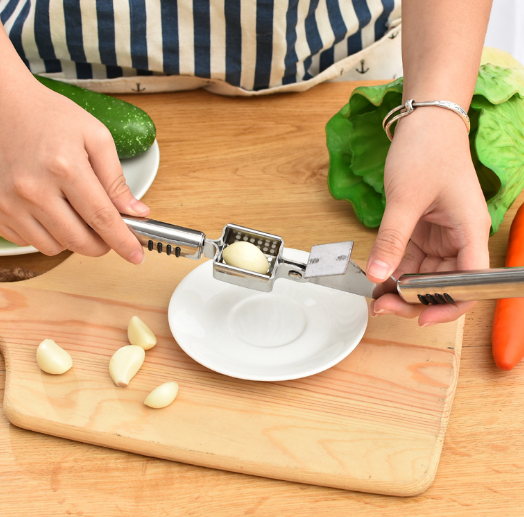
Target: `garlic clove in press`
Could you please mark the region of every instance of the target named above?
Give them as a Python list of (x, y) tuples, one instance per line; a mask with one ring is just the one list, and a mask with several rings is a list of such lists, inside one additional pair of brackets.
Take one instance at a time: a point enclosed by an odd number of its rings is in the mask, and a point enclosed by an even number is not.
[(111, 377), (116, 385), (120, 387), (127, 387), (132, 378), (133, 378), (143, 364), (145, 357), (145, 352), (142, 347), (135, 345), (127, 345), (116, 351), (112, 357), (109, 364), (109, 370)]
[(145, 399), (144, 404), (152, 408), (163, 408), (171, 404), (174, 400), (178, 392), (178, 385), (175, 381), (170, 381), (163, 384), (154, 389)]
[(128, 326), (128, 338), (130, 343), (141, 347), (145, 350), (149, 350), (156, 345), (157, 339), (155, 335), (143, 321), (138, 316), (133, 316), (130, 320)]
[(52, 339), (45, 339), (40, 344), (37, 349), (36, 357), (38, 366), (46, 373), (57, 375), (65, 373), (72, 367), (73, 363), (71, 355), (59, 346)]
[(253, 272), (264, 274), (268, 271), (270, 264), (263, 252), (256, 246), (250, 242), (242, 241), (238, 241), (231, 244), (224, 249), (222, 253), (222, 257), (226, 264)]

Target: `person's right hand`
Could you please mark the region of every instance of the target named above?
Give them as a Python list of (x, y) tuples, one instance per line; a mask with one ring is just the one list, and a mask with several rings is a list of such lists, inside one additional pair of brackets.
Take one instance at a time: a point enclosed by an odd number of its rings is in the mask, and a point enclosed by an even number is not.
[(69, 99), (48, 89), (31, 76), (23, 78), (23, 88), (10, 89), (8, 98), (0, 99), (0, 214), (0, 235), (21, 246), (32, 245), (46, 255), (55, 255), (66, 249), (90, 256), (101, 256), (111, 248), (131, 263), (140, 264), (144, 259), (144, 252), (138, 241), (122, 220), (118, 212), (136, 216), (148, 216), (149, 210), (145, 204), (135, 199), (126, 183), (111, 134), (104, 125)]

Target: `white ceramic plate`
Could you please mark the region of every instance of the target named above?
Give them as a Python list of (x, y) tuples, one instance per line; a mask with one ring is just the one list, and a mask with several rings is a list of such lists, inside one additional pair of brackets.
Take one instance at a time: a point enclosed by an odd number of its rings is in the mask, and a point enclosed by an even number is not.
[[(122, 160), (121, 163), (126, 180), (133, 194), (137, 199), (141, 199), (148, 190), (156, 176), (159, 165), (159, 148), (156, 139), (150, 149), (141, 155), (133, 158)], [(0, 237), (0, 256), (12, 256), (38, 252), (38, 250), (32, 246), (21, 247)]]
[[(171, 298), (168, 315), (171, 330), (180, 347), (197, 362), (210, 369), (228, 376), (255, 381), (280, 381), (301, 378), (321, 372), (333, 366), (349, 355), (359, 343), (366, 329), (368, 317), (367, 303), (363, 297), (310, 284), (281, 280), (276, 281), (272, 293), (263, 293), (236, 286), (214, 279), (212, 275), (212, 261), (208, 261), (195, 269), (180, 283)], [(304, 251), (285, 249), (290, 259), (308, 256)]]

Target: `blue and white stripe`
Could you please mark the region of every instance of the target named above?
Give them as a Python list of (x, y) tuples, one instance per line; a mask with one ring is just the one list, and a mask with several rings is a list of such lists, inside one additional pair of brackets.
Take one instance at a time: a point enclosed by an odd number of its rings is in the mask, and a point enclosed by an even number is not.
[(161, 75), (195, 77), (211, 81), (221, 81), (248, 91), (258, 91), (307, 81), (342, 60), (358, 52), (384, 37), (389, 20), (399, 16), (400, 0), (0, 0), (0, 19), (20, 56), (32, 71), (68, 80), (102, 80), (151, 75)]

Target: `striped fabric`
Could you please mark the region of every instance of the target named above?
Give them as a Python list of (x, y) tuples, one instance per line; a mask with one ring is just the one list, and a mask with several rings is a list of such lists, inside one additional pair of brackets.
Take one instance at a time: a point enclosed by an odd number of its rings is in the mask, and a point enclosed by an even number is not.
[(128, 77), (170, 75), (194, 77), (212, 81), (221, 81), (248, 91), (257, 91), (308, 81), (337, 62), (359, 52), (384, 37), (388, 29), (388, 22), (399, 16), (400, 0), (0, 0), (0, 19), (17, 51), (31, 71), (67, 80), (116, 80)]

